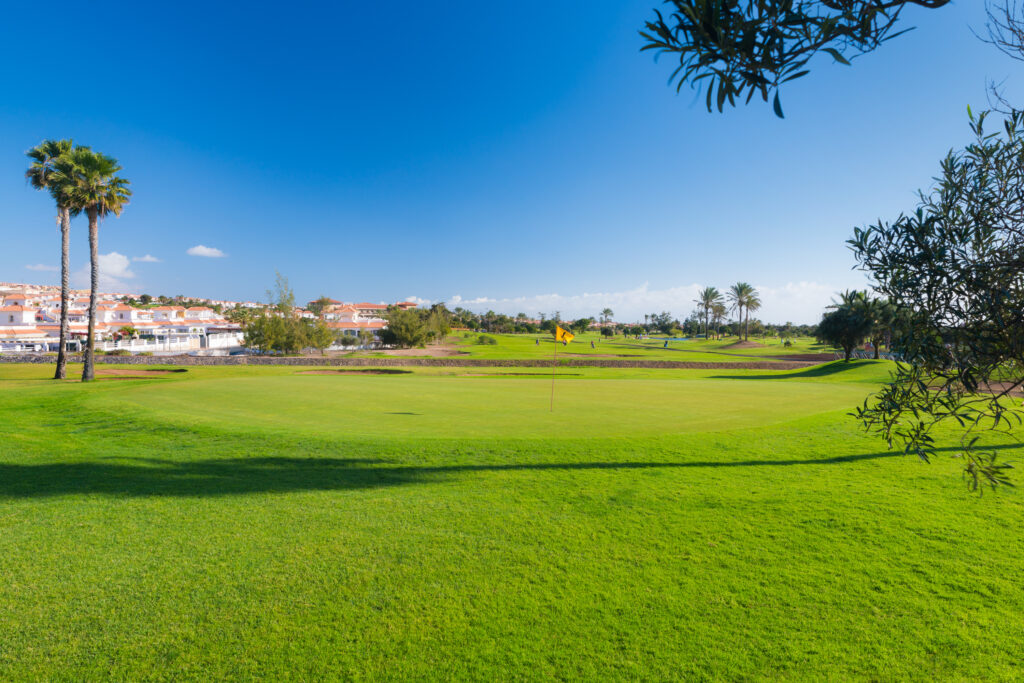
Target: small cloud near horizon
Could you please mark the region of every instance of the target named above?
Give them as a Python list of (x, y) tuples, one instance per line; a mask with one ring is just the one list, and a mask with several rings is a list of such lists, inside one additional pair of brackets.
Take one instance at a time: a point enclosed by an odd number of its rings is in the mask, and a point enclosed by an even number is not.
[(213, 247), (209, 247), (200, 244), (190, 248), (186, 251), (187, 255), (210, 258), (222, 258), (227, 255), (219, 249)]
[(132, 260), (133, 262), (152, 263), (157, 263), (161, 262), (161, 260), (149, 254), (139, 257), (133, 257)]
[[(128, 286), (125, 281), (135, 278), (135, 273), (130, 270), (131, 260), (126, 256), (117, 252), (111, 252), (107, 254), (99, 254), (98, 262), (99, 278), (99, 288), (104, 291), (119, 291), (124, 289)], [(73, 280), (77, 288), (84, 288), (89, 286), (90, 278), (90, 266), (87, 264), (73, 274)]]
[(59, 267), (42, 264), (33, 264), (31, 265), (26, 265), (25, 268), (32, 271), (49, 272), (55, 272), (59, 270)]
[[(509, 315), (524, 312), (529, 318), (538, 317), (541, 312), (549, 315), (557, 311), (566, 319), (588, 316), (597, 317), (603, 308), (612, 308), (614, 321), (623, 322), (642, 321), (645, 313), (669, 312), (680, 320), (686, 317), (697, 307), (694, 302), (702, 286), (695, 283), (662, 289), (652, 289), (646, 284), (630, 290), (571, 294), (550, 293), (507, 297), (464, 297), (456, 294), (445, 300), (449, 308), (461, 307), (480, 313), (490, 310)], [(757, 285), (762, 301), (762, 308), (751, 316), (773, 323), (793, 322), (797, 324), (811, 324), (816, 323), (837, 292), (844, 288), (834, 283), (799, 281), (776, 286)], [(408, 300), (427, 307), (440, 300), (409, 296)], [(846, 283), (847, 289), (853, 283)]]

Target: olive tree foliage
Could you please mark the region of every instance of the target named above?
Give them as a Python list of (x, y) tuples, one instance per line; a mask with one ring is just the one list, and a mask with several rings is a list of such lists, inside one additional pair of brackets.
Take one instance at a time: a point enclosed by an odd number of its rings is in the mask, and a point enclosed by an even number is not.
[(937, 453), (933, 432), (940, 423), (955, 423), (961, 430), (960, 456), (966, 460), (965, 473), (970, 485), (1007, 483), (1009, 465), (997, 462), (995, 451), (977, 445), (982, 429), (1007, 431), (1021, 422), (1020, 410), (1009, 397), (1024, 384), (1024, 113), (1013, 110), (996, 133), (985, 129), (987, 114), (969, 117), (975, 141), (964, 149), (947, 154), (933, 190), (922, 194), (915, 212), (859, 230), (849, 242), (859, 264), (875, 281), (875, 289), (904, 312), (894, 326), (892, 344), (902, 358), (889, 383), (856, 413), (865, 426), (927, 461)]
[(775, 114), (781, 118), (783, 114), (779, 93), (782, 84), (803, 77), (810, 71), (808, 64), (815, 55), (824, 53), (840, 64), (849, 65), (851, 60), (876, 48), (905, 31), (895, 30), (904, 9), (909, 6), (933, 9), (948, 5), (951, 0), (664, 0), (671, 10), (664, 13), (656, 9), (654, 19), (648, 20), (640, 34), (646, 42), (640, 50), (653, 50), (659, 55), (667, 53), (679, 61), (669, 80), (677, 83), (677, 92), (686, 84), (705, 91), (707, 111), (736, 105), (738, 101), (750, 102), (755, 95), (766, 102), (772, 97)]

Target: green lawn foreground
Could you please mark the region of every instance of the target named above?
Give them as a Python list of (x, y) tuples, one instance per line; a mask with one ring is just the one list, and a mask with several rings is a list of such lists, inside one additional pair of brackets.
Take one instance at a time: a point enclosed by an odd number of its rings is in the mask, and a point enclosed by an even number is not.
[[(1024, 658), (1024, 500), (1015, 488), (979, 497), (967, 492), (951, 458), (928, 465), (888, 452), (845, 415), (886, 375), (887, 364), (866, 361), (788, 372), (559, 369), (554, 414), (548, 411), (550, 374), (429, 368), (389, 376), (303, 374), (300, 367), (213, 367), (143, 379), (103, 379), (91, 385), (47, 381), (51, 367), (0, 365), (0, 406), (6, 425), (0, 470), (0, 680), (431, 679), (1020, 680)], [(1006, 460), (1020, 460), (1019, 443), (998, 443)]]

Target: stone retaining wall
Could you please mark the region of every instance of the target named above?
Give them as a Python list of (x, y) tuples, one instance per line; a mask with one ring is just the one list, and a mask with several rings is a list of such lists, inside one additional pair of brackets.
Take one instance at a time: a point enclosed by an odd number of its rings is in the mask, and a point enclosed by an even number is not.
[[(436, 358), (336, 358), (304, 357), (238, 356), (103, 356), (97, 355), (96, 364), (157, 366), (162, 365), (185, 366), (259, 365), (329, 367), (496, 367), (551, 368), (551, 361), (542, 359), (478, 359), (458, 357)], [(558, 359), (559, 367), (587, 368), (716, 369), (787, 370), (803, 369), (816, 364), (808, 361), (699, 362), (643, 360), (576, 359)], [(56, 356), (26, 354), (0, 355), (0, 363), (24, 363), (43, 364), (56, 362)], [(69, 362), (81, 362), (80, 356), (69, 356)]]

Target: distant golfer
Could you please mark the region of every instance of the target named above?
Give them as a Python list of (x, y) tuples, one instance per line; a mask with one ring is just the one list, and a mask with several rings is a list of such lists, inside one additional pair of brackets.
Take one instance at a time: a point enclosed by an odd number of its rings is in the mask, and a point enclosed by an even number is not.
[(591, 340), (590, 344), (592, 349), (596, 348), (593, 340)]
[(664, 343), (663, 349), (668, 347), (668, 341), (667, 339)]

